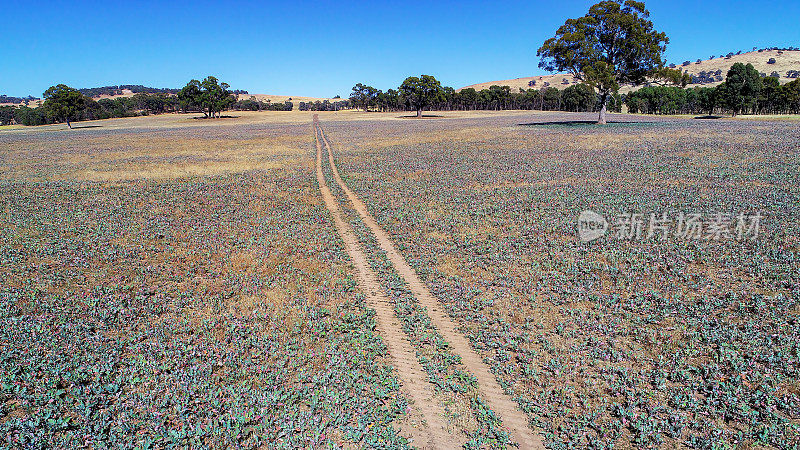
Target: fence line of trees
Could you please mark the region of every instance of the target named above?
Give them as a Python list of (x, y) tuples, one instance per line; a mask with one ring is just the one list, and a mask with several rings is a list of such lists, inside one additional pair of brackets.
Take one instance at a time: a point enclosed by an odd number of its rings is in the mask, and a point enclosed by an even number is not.
[(127, 90), (134, 94), (140, 93), (153, 94), (159, 93), (170, 94), (177, 94), (180, 89), (164, 88), (156, 88), (140, 85), (115, 85), (113, 86), (105, 86), (99, 87), (78, 89), (79, 92), (89, 97), (97, 97), (102, 95), (113, 96), (122, 95)]
[[(588, 84), (584, 83), (572, 85), (562, 90), (552, 87), (514, 91), (508, 86), (494, 85), (479, 91), (469, 87), (456, 92), (453, 88), (440, 86), (435, 78), (425, 75), (421, 77), (410, 77), (412, 81), (397, 89), (389, 89), (385, 92), (374, 87), (359, 83), (354, 86), (348, 104), (334, 107), (318, 105), (316, 110), (336, 110), (348, 107), (369, 111), (416, 111), (419, 115), (424, 108), (441, 111), (462, 110), (528, 110), (584, 112), (599, 112), (603, 107), (603, 98)], [(735, 63), (730, 69), (724, 82), (716, 87), (647, 86), (624, 95), (610, 94), (607, 110), (620, 113), (623, 103), (631, 113), (664, 114), (800, 114), (800, 78), (782, 86), (777, 77), (760, 75), (751, 64)], [(412, 89), (426, 89), (426, 98), (421, 106)], [(417, 86), (424, 80), (428, 80), (426, 88)], [(301, 103), (301, 109), (312, 109)]]
[[(354, 86), (347, 106), (366, 111), (396, 112), (409, 111), (416, 111), (419, 116), (424, 109), (443, 111), (488, 110), (538, 110), (549, 111), (562, 110), (578, 112), (598, 111), (602, 106), (601, 101), (592, 88), (585, 84), (573, 85), (563, 90), (552, 87), (537, 89), (519, 89), (516, 93), (508, 86), (491, 85), (488, 89), (477, 90), (473, 88), (467, 88), (457, 91), (451, 87), (442, 87), (432, 76), (424, 75), (420, 77), (409, 77), (400, 88), (383, 91), (361, 83)], [(609, 102), (609, 110), (618, 112), (622, 109), (622, 99), (619, 95), (613, 95)]]
[(625, 96), (624, 101), (630, 112), (652, 114), (706, 114), (711, 115), (720, 113), (743, 114), (800, 114), (800, 78), (781, 86), (778, 77), (760, 75), (751, 64), (735, 63), (730, 69), (724, 82), (716, 87), (697, 87), (686, 89), (675, 87), (652, 86), (642, 88)]
[(231, 107), (232, 110), (241, 111), (291, 111), (294, 106), (293, 102), (289, 101), (273, 103), (269, 100), (265, 102), (259, 100), (254, 96), (249, 97), (251, 98), (236, 101)]
[(307, 102), (299, 102), (298, 109), (301, 111), (337, 111), (350, 108), (350, 102), (347, 100), (340, 100), (332, 102), (328, 100), (323, 101)]

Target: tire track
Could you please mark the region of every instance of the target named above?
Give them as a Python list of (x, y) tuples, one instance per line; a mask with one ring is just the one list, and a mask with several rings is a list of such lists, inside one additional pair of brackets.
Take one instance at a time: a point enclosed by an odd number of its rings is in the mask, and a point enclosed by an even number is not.
[(316, 147), (316, 174), (321, 193), (326, 206), (334, 220), (334, 224), (344, 242), (345, 248), (357, 270), (359, 283), (366, 296), (367, 305), (376, 311), (377, 328), (386, 345), (402, 385), (421, 412), (428, 428), (411, 430), (414, 445), (423, 444), (423, 448), (445, 449), (450, 448), (460, 448), (459, 444), (453, 442), (452, 436), (446, 431), (446, 424), (444, 420), (444, 411), (433, 398), (434, 392), (412, 346), (402, 329), (398, 319), (394, 314), (392, 302), (382, 291), (376, 275), (369, 265), (368, 260), (351, 226), (344, 220), (338, 202), (328, 187), (322, 169), (322, 146), (318, 138), (322, 132), (315, 114), (314, 124)]
[[(531, 430), (527, 416), (521, 411), (516, 403), (506, 394), (490, 371), (488, 366), (477, 353), (473, 351), (462, 334), (456, 331), (456, 325), (445, 312), (441, 303), (431, 293), (414, 270), (397, 250), (390, 237), (377, 223), (367, 209), (365, 205), (347, 186), (342, 179), (334, 162), (330, 145), (319, 123), (315, 120), (316, 128), (328, 154), (329, 163), (334, 178), (377, 241), (396, 271), (407, 283), (414, 296), (427, 311), (435, 327), (451, 346), (453, 353), (460, 356), (464, 365), (478, 380), (478, 389), (485, 402), (502, 421), (503, 425), (508, 429), (512, 439), (523, 449), (541, 449), (545, 448), (538, 434)], [(318, 159), (321, 152), (318, 141)], [(321, 168), (318, 162), (318, 170), (321, 175)]]

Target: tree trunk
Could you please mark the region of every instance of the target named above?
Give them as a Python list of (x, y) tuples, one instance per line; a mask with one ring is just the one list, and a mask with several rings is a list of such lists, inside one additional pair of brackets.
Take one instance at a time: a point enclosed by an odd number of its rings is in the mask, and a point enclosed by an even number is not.
[(607, 123), (606, 120), (606, 115), (608, 99), (608, 95), (609, 94), (605, 93), (601, 95), (601, 108), (599, 114), (599, 118), (597, 123), (600, 124), (604, 125)]
[(419, 118), (423, 117), (422, 116), (422, 110), (423, 109), (419, 108), (418, 107), (416, 117)]

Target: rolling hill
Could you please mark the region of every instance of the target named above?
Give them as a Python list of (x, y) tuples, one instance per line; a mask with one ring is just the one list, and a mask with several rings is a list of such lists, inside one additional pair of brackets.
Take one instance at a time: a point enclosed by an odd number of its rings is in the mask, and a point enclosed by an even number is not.
[[(296, 103), (301, 101), (306, 102), (323, 101), (325, 100), (334, 101), (333, 99), (298, 96), (277, 95), (265, 94), (251, 94), (236, 94), (237, 100), (245, 100), (254, 97), (259, 101), (275, 103), (282, 103), (286, 101), (292, 101)], [(103, 95), (93, 96), (92, 99), (99, 100), (105, 98), (129, 97), (135, 95), (131, 90), (123, 90), (122, 94), (114, 95)]]
[[(721, 83), (731, 65), (738, 62), (746, 64), (751, 63), (759, 72), (768, 75), (777, 72), (781, 83), (786, 83), (795, 79), (788, 76), (789, 71), (800, 71), (800, 50), (760, 50), (706, 60), (674, 64), (675, 68), (679, 68), (695, 77), (695, 82), (688, 87), (699, 86), (713, 87)], [(479, 83), (463, 87), (459, 90), (472, 87), (477, 90), (486, 89), (493, 85), (508, 86), (515, 92), (519, 89), (538, 89), (551, 86), (562, 89), (580, 82), (569, 74), (554, 74)], [(632, 88), (626, 86), (621, 89), (621, 93), (631, 92)], [(774, 63), (768, 63), (774, 57)]]

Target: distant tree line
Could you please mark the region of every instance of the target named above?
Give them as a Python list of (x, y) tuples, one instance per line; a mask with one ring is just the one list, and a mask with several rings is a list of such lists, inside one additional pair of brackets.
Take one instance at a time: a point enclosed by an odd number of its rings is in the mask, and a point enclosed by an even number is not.
[[(129, 97), (106, 98), (96, 101), (67, 86), (59, 85), (60, 97), (49, 102), (47, 97), (41, 106), (34, 108), (22, 105), (18, 107), (8, 106), (0, 108), (0, 122), (4, 125), (14, 123), (31, 126), (48, 124), (113, 118), (118, 117), (129, 117), (179, 111), (177, 97), (164, 94), (151, 94), (139, 93)], [(65, 103), (69, 105), (64, 111), (61, 106)]]
[[(749, 64), (736, 63), (730, 69), (724, 82), (716, 87), (647, 86), (625, 95), (614, 94), (608, 101), (608, 111), (619, 112), (624, 103), (632, 113), (659, 114), (796, 114), (800, 113), (800, 78), (782, 86), (777, 77), (760, 74)], [(602, 107), (602, 97), (586, 83), (572, 85), (562, 90), (552, 87), (514, 91), (508, 86), (493, 86), (479, 91), (469, 87), (458, 91), (449, 87), (429, 88), (424, 106), (420, 109), (418, 100), (409, 94), (411, 86), (383, 91), (359, 82), (354, 86), (348, 102), (337, 105), (328, 102), (312, 104), (301, 103), (300, 110), (336, 110), (348, 107), (369, 111), (419, 111), (426, 109), (445, 111), (458, 110), (529, 110), (587, 112), (598, 112)], [(431, 76), (427, 82), (434, 86), (439, 82)], [(412, 77), (422, 82), (423, 78)]]
[(677, 87), (651, 86), (645, 87), (626, 95), (624, 101), (630, 112), (652, 114), (706, 114), (711, 115), (716, 113), (745, 114), (800, 114), (800, 78), (781, 86), (778, 77), (760, 75), (751, 64), (735, 63), (730, 69), (724, 82), (716, 87), (697, 87), (686, 89)]
[[(85, 89), (75, 89), (62, 84), (50, 87), (44, 94), (44, 101), (39, 107), (33, 108), (26, 106), (8, 106), (0, 107), (0, 124), (5, 125), (13, 123), (32, 126), (56, 123), (66, 123), (71, 127), (71, 122), (121, 117), (128, 117), (181, 111), (186, 112), (202, 112), (205, 117), (219, 117), (221, 112), (228, 109), (247, 110), (273, 110), (284, 111), (291, 110), (293, 106), (291, 102), (273, 104), (249, 100), (236, 101), (236, 94), (248, 93), (241, 90), (230, 91), (227, 83), (221, 83), (214, 77), (210, 76), (202, 81), (192, 80), (182, 90), (151, 88), (139, 85), (124, 85)], [(105, 95), (121, 95), (123, 90), (129, 90), (137, 93), (128, 97), (103, 98), (97, 101), (90, 96)], [(7, 99), (19, 100), (17, 98), (3, 97)]]
[(4, 95), (0, 95), (0, 103), (27, 104), (31, 101), (38, 100), (32, 96), (22, 97), (15, 97)]
[(324, 101), (306, 102), (299, 102), (298, 109), (301, 111), (340, 111), (338, 110), (346, 109), (350, 107), (350, 103), (348, 100), (344, 100), (336, 101), (332, 102), (328, 100), (322, 100)]
[(115, 96), (122, 95), (126, 89), (134, 94), (139, 93), (147, 93), (151, 94), (156, 93), (175, 94), (179, 93), (179, 89), (165, 88), (156, 88), (139, 85), (118, 85), (114, 86), (108, 86), (89, 88), (84, 88), (78, 89), (79, 92), (89, 97), (96, 97), (104, 95), (111, 96)]
[[(601, 99), (588, 84), (573, 85), (563, 90), (552, 87), (521, 89), (514, 93), (509, 86), (492, 85), (487, 89), (477, 90), (473, 88), (467, 88), (457, 91), (451, 87), (441, 87), (433, 76), (424, 75), (420, 77), (410, 77), (397, 89), (389, 89), (385, 92), (370, 86), (359, 83), (354, 86), (346, 106), (367, 111), (416, 111), (419, 115), (425, 109), (444, 111), (465, 110), (540, 110), (547, 111), (562, 110), (578, 112), (597, 112), (602, 106)], [(613, 95), (609, 100), (608, 109), (620, 113), (623, 99), (618, 95)], [(300, 109), (305, 107), (301, 102)]]
[(290, 101), (273, 103), (269, 101), (266, 102), (258, 100), (256, 97), (252, 96), (250, 98), (237, 101), (232, 105), (231, 109), (239, 111), (292, 111), (294, 104)]

